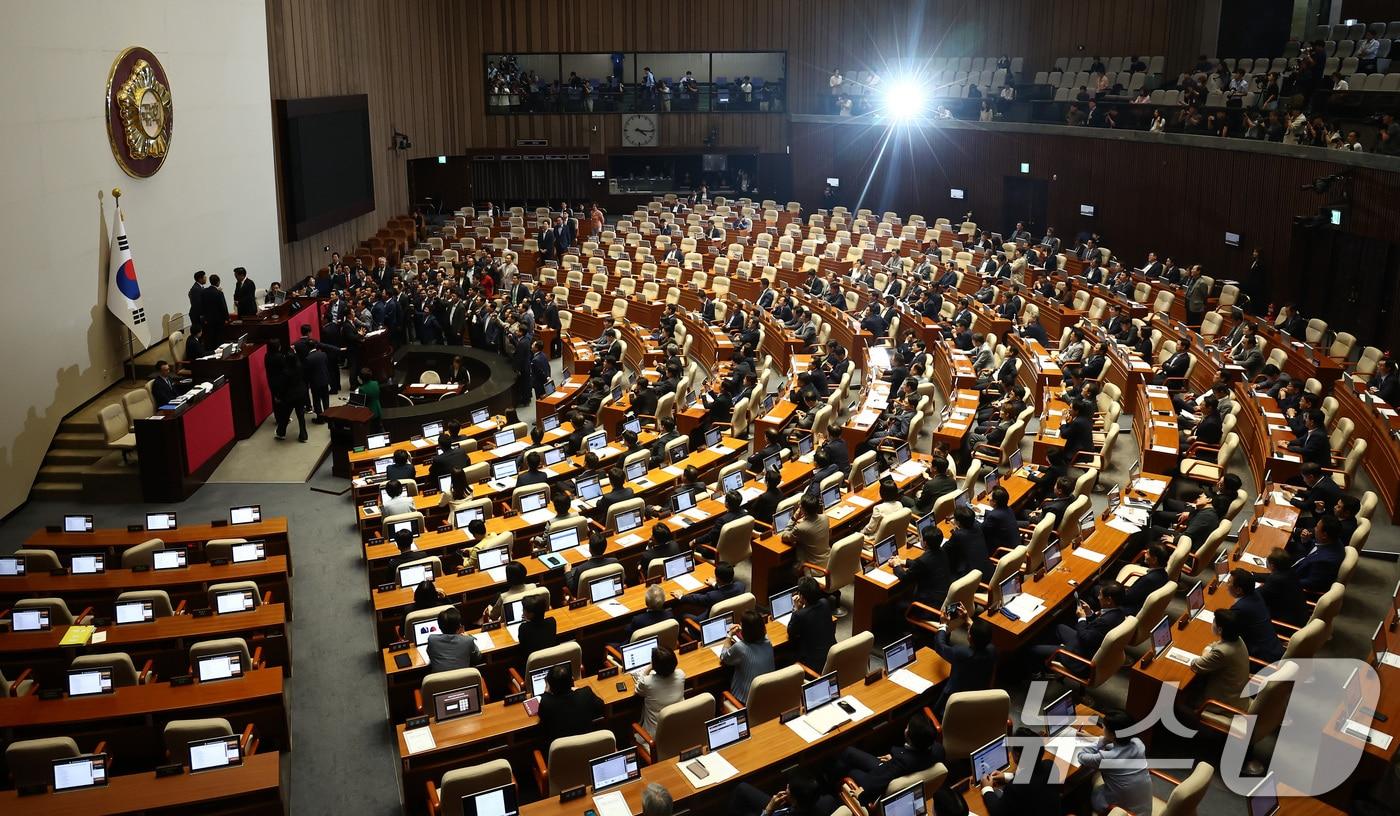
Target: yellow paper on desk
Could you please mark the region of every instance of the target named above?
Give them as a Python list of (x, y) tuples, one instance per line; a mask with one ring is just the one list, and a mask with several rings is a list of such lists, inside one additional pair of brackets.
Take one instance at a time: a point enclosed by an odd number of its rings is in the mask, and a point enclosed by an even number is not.
[(60, 642), (60, 646), (71, 646), (86, 645), (89, 641), (96, 630), (96, 627), (88, 625), (73, 625), (68, 628)]

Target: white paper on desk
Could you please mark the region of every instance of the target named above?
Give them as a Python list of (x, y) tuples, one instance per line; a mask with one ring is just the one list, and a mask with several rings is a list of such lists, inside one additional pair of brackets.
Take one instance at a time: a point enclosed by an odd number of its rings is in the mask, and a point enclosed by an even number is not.
[(875, 502), (874, 500), (858, 495), (853, 495), (848, 498), (848, 502), (862, 508), (866, 508), (872, 506)]
[(721, 455), (726, 455), (732, 453), (737, 450), (737, 448), (731, 447), (726, 444), (721, 443), (712, 447), (712, 449)]
[(601, 609), (606, 612), (609, 616), (614, 617), (630, 614), (631, 610), (625, 605), (614, 599), (610, 599), (596, 605)]
[(1265, 410), (1264, 415), (1267, 419), (1271, 419), (1286, 420), (1286, 416), (1283, 413), (1266, 411)]
[(414, 729), (406, 729), (403, 734), (405, 746), (409, 754), (414, 754), (435, 748), (436, 743), (429, 727), (421, 727)]
[(1268, 566), (1266, 559), (1257, 555), (1248, 553), (1243, 553), (1239, 560), (1254, 567), (1265, 568)]
[(578, 546), (573, 549), (573, 552), (581, 558), (585, 559), (590, 558), (589, 545), (586, 543)]
[(98, 644), (105, 643), (107, 639), (107, 633), (104, 631), (95, 631), (92, 635), (89, 642), (91, 644)]
[(895, 473), (904, 478), (912, 478), (922, 474), (928, 469), (925, 463), (915, 460), (909, 460), (894, 469)]
[(493, 582), (500, 583), (505, 581), (505, 567), (498, 567), (496, 568), (491, 568), (485, 571), (487, 575), (491, 578)]
[(1281, 491), (1275, 490), (1270, 492), (1270, 500), (1276, 504), (1289, 504), (1290, 502), (1289, 497)]
[(1107, 526), (1111, 528), (1131, 535), (1131, 534), (1139, 532), (1142, 528), (1128, 519), (1118, 515), (1113, 515), (1107, 522)]
[(598, 816), (634, 816), (621, 791), (611, 791), (601, 795), (594, 795), (592, 801)]
[(1176, 449), (1170, 446), (1158, 445), (1152, 445), (1152, 451), (1160, 453), (1177, 453)]
[(1280, 460), (1290, 462), (1301, 462), (1301, 458), (1292, 454), (1284, 453), (1278, 453), (1277, 456)]
[(1394, 653), (1386, 652), (1382, 652), (1378, 657), (1379, 663), (1393, 667), (1400, 668), (1400, 656)]
[(854, 512), (856, 508), (849, 505), (842, 504), (832, 508), (827, 513), (831, 518), (839, 520), (844, 518)]
[(1106, 557), (1102, 554), (1082, 547), (1071, 549), (1071, 554), (1080, 558), (1091, 561), (1095, 563), (1102, 563)]
[(720, 657), (724, 649), (724, 641), (722, 640), (708, 647), (713, 652), (717, 658)]
[(1393, 418), (1398, 415), (1395, 409), (1388, 407), (1379, 407), (1378, 410), (1384, 416), (1388, 418)]
[(701, 521), (710, 517), (710, 513), (705, 509), (697, 507), (694, 507), (681, 514), (694, 521)]
[(1170, 647), (1165, 655), (1166, 658), (1185, 665), (1190, 665), (1192, 661), (1196, 659), (1198, 655), (1176, 647)]
[(898, 579), (895, 575), (882, 568), (878, 568), (864, 574), (866, 577), (883, 585), (888, 586), (894, 583)]
[(1077, 729), (1066, 729), (1063, 733), (1047, 741), (1046, 747), (1054, 756), (1067, 764), (1073, 765), (1076, 761), (1078, 752), (1083, 749), (1095, 746), (1099, 742), (1096, 737), (1080, 735)]
[(862, 410), (852, 419), (852, 424), (861, 425), (866, 425), (873, 424), (879, 417), (879, 413), (874, 411)]
[(904, 667), (890, 674), (888, 679), (900, 686), (905, 688), (916, 694), (921, 694), (933, 686), (933, 683), (914, 673)]
[(416, 449), (420, 449), (431, 446), (434, 442), (425, 438), (411, 440), (411, 445)]
[(1283, 520), (1265, 517), (1258, 519), (1262, 525), (1276, 529), (1290, 530), (1295, 524)]
[(490, 632), (477, 632), (472, 635), (480, 651), (484, 652), (495, 648), (495, 644)]
[(750, 502), (762, 495), (763, 491), (756, 487), (742, 487), (739, 492), (744, 503)]
[(1168, 488), (1168, 481), (1147, 477), (1139, 477), (1133, 481), (1130, 488), (1141, 492), (1154, 493), (1163, 492)]
[(683, 475), (684, 471), (682, 468), (674, 465), (670, 465), (662, 468), (663, 472), (674, 477), (679, 477)]
[(642, 536), (635, 534), (627, 534), (617, 539), (616, 542), (620, 547), (629, 547), (640, 543), (644, 540)]
[(850, 695), (846, 695), (839, 699), (845, 702), (853, 708), (854, 712), (849, 715), (852, 722), (859, 722), (871, 716), (875, 713), (861, 701), (855, 697)]
[(510, 637), (518, 643), (518, 632), (521, 624), (518, 622), (514, 623), (510, 623), (506, 624), (505, 628)]
[(1206, 609), (1203, 608), (1197, 612), (1195, 619), (1200, 620), (1208, 624), (1212, 624), (1214, 620), (1214, 614), (1212, 610)]
[(547, 508), (543, 508), (538, 510), (525, 513), (521, 515), (522, 520), (528, 525), (542, 524), (554, 517), (554, 510)]
[(704, 583), (689, 574), (683, 574), (676, 577), (674, 580), (681, 588), (688, 592), (696, 592), (704, 586)]
[(1289, 427), (1285, 425), (1270, 424), (1266, 427), (1270, 433), (1292, 431)]
[(1007, 609), (1023, 621), (1029, 621), (1033, 619), (1044, 610), (1045, 604), (1042, 599), (1022, 592), (1005, 605)]
[(425, 664), (429, 662), (428, 653), (426, 644), (416, 646), (416, 650), (422, 662)]
[[(725, 781), (739, 772), (718, 753), (710, 753), (676, 765), (690, 784), (697, 789)], [(690, 769), (697, 764), (703, 767), (708, 774), (702, 780)]]
[(807, 743), (812, 743), (820, 739), (822, 735), (806, 723), (804, 718), (797, 717), (784, 724), (791, 730), (800, 737)]
[(1343, 731), (1353, 736), (1364, 739), (1371, 744), (1382, 750), (1387, 750), (1391, 743), (1392, 739), (1390, 735), (1372, 728), (1367, 728), (1362, 724), (1348, 719), (1343, 727)]

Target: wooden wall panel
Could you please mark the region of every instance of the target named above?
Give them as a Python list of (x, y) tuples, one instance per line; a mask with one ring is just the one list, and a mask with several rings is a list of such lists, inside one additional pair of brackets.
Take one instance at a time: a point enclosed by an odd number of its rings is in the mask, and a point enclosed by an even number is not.
[[(619, 143), (617, 115), (485, 116), (484, 57), (487, 53), (771, 50), (788, 52), (789, 109), (815, 113), (825, 101), (829, 71), (838, 65), (848, 72), (903, 57), (1012, 55), (1027, 57), (1027, 70), (1047, 67), (1057, 55), (1165, 54), (1182, 60), (1195, 55), (1204, 0), (888, 0), (852, 3), (847, 0), (713, 0), (701, 5), (635, 0), (266, 0), (273, 99), (363, 93), (370, 97), (377, 211), (282, 249), (283, 277), (289, 281), (317, 268), (324, 260), (321, 245), (348, 248), (409, 207), (405, 160), (513, 145), (517, 138), (546, 138), (552, 146), (602, 153)], [(715, 127), (723, 146), (750, 146), (769, 153), (784, 153), (791, 140), (785, 116), (762, 114), (672, 114), (662, 118), (662, 145), (695, 147)], [(410, 135), (415, 147), (401, 155), (386, 149), (394, 128)]]

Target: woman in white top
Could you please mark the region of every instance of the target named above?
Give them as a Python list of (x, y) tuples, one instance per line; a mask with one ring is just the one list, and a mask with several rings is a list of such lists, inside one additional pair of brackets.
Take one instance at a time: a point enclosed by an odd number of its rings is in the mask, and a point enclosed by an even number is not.
[(903, 510), (904, 506), (900, 500), (900, 491), (894, 480), (886, 479), (880, 482), (879, 492), (881, 501), (873, 508), (868, 522), (863, 531), (865, 537), (870, 538), (874, 536), (878, 530), (883, 519), (887, 516)]
[(676, 654), (666, 647), (658, 646), (652, 649), (650, 665), (633, 673), (636, 694), (643, 698), (644, 705), (640, 725), (650, 734), (655, 734), (660, 713), (665, 707), (681, 701), (684, 697), (685, 672), (678, 667)]
[(1150, 125), (1149, 132), (1156, 133), (1160, 133), (1164, 132), (1166, 125), (1166, 120), (1160, 110), (1155, 110)]

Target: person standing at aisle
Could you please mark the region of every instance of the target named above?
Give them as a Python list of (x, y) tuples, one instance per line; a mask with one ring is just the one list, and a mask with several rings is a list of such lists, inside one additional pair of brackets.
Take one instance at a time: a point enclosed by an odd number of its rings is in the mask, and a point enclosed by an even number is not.
[(268, 385), (273, 399), (276, 424), (276, 439), (284, 440), (292, 412), (296, 413), (299, 426), (299, 442), (306, 442), (308, 438), (305, 419), (307, 388), (300, 360), (292, 350), (283, 348), (280, 338), (273, 338), (269, 343), (265, 363)]

